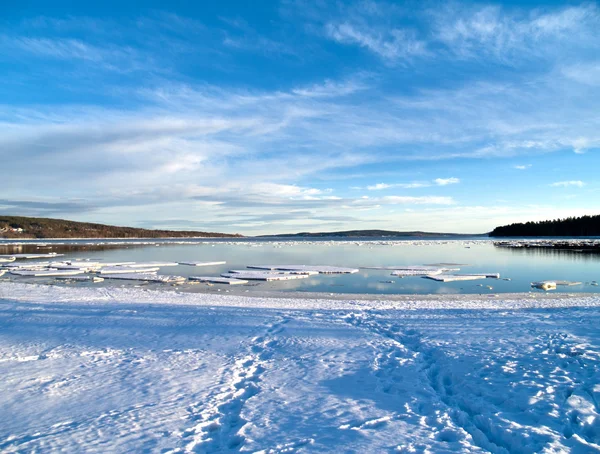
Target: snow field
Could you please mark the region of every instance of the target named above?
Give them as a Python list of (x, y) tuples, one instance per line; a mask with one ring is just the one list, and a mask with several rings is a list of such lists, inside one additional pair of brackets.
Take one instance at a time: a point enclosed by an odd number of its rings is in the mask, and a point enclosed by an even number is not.
[[(0, 291), (0, 452), (265, 452), (491, 452), (495, 453), (562, 452), (600, 452), (600, 303), (596, 297), (522, 302), (440, 300), (421, 302), (338, 301), (250, 298), (109, 289), (78, 289), (2, 283)], [(493, 302), (499, 309), (484, 309)]]

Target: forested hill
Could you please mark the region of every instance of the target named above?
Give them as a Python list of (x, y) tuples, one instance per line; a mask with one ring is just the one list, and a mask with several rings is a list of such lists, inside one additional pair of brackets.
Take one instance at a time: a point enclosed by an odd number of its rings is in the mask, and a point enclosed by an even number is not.
[(210, 232), (186, 231), (154, 230), (126, 227), (119, 227), (100, 224), (79, 222), (57, 219), (24, 217), (16, 216), (0, 216), (0, 238), (90, 238), (179, 238), (202, 237), (239, 237), (243, 236)]
[(505, 226), (497, 227), (490, 233), (490, 236), (499, 237), (541, 236), (600, 236), (600, 215), (593, 216), (573, 217), (562, 219), (535, 222), (517, 223)]

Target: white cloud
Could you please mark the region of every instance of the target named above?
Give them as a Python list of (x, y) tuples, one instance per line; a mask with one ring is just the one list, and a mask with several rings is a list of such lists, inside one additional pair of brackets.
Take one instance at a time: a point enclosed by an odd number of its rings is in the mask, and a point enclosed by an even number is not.
[(366, 187), (367, 190), (381, 190), (393, 188), (401, 188), (405, 189), (420, 188), (432, 186), (428, 183), (416, 182), (414, 183), (396, 183), (392, 184), (380, 183), (372, 185)]
[(520, 170), (525, 170), (531, 168), (532, 165), (531, 164), (527, 164), (525, 165), (517, 165), (513, 166), (515, 169)]
[(584, 154), (586, 150), (592, 146), (593, 146), (589, 138), (583, 137), (573, 140), (572, 143), (573, 151), (577, 154)]
[(406, 30), (398, 29), (372, 29), (348, 23), (330, 23), (326, 25), (326, 33), (332, 39), (342, 44), (355, 44), (369, 50), (385, 60), (391, 62), (401, 59), (409, 59), (416, 56), (427, 55), (426, 43), (416, 38), (413, 33)]
[(368, 186), (367, 187), (368, 190), (380, 190), (387, 189), (395, 186), (393, 185), (383, 183), (379, 183), (374, 185)]
[(460, 183), (460, 179), (453, 177), (444, 179), (442, 178), (438, 178), (434, 180), (437, 185), (444, 186), (452, 184), (456, 184)]
[(557, 182), (550, 184), (550, 186), (555, 187), (582, 187), (586, 184), (584, 182), (576, 180), (572, 181), (565, 181)]
[(280, 184), (265, 182), (261, 182), (253, 185), (245, 190), (251, 193), (258, 193), (266, 196), (279, 197), (315, 196), (322, 193), (320, 189), (301, 187), (296, 185)]

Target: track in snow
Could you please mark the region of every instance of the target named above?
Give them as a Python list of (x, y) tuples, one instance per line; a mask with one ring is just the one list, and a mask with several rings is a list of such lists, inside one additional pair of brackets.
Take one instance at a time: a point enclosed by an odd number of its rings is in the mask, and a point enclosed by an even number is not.
[(277, 335), (283, 331), (285, 324), (289, 322), (289, 318), (281, 317), (277, 322), (269, 324), (262, 335), (252, 338), (244, 354), (234, 359), (233, 363), (226, 366), (220, 371), (221, 379), (220, 387), (214, 395), (210, 397), (208, 404), (203, 402), (196, 406), (190, 408), (190, 420), (198, 422), (191, 428), (184, 432), (185, 447), (182, 451), (189, 452), (215, 453), (230, 450), (237, 451), (243, 446), (245, 439), (241, 430), (247, 422), (242, 415), (245, 402), (260, 393), (260, 384), (261, 376), (269, 366), (268, 362), (277, 343)]

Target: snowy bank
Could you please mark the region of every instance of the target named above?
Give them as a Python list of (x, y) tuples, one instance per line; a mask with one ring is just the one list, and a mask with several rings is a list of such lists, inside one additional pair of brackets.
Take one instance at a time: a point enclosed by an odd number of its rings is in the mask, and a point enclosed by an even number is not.
[(600, 298), (512, 295), (496, 299), (468, 296), (450, 298), (414, 296), (398, 300), (371, 300), (252, 297), (109, 288), (74, 288), (0, 282), (0, 452), (256, 452), (271, 453), (312, 452), (596, 452), (600, 450)]
[(0, 282), (0, 299), (19, 301), (90, 304), (118, 303), (199, 306), (216, 306), (282, 309), (324, 309), (328, 310), (361, 309), (383, 310), (388, 309), (414, 310), (421, 309), (519, 309), (581, 307), (600, 307), (600, 295), (592, 294), (553, 294), (525, 293), (482, 295), (465, 294), (443, 295), (383, 295), (351, 294), (270, 292), (246, 291), (227, 290), (228, 294), (218, 294), (213, 291), (194, 293), (188, 291), (166, 290), (153, 290), (141, 288), (109, 288), (69, 287), (54, 285), (7, 282)]

